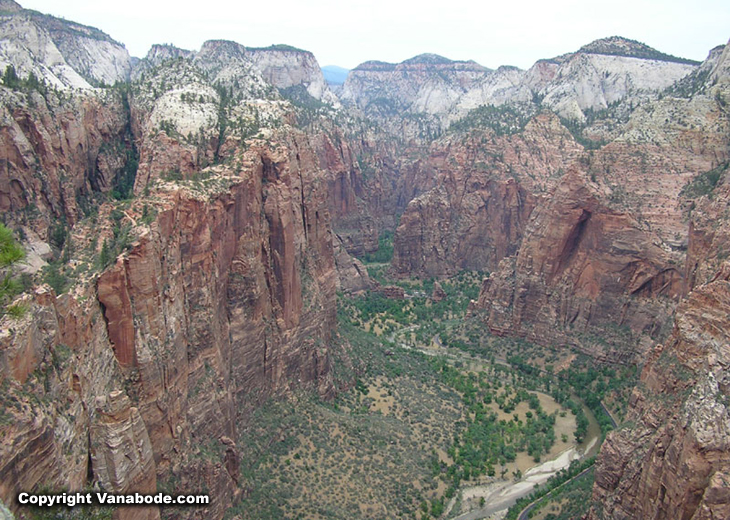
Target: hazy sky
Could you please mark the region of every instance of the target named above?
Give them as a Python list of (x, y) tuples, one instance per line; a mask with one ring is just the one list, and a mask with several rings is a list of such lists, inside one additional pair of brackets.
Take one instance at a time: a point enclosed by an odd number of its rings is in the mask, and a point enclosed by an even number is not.
[(143, 57), (153, 43), (170, 43), (186, 49), (198, 49), (207, 39), (230, 39), (247, 46), (267, 46), (274, 43), (284, 43), (312, 51), (322, 65), (338, 65), (350, 68), (369, 59), (398, 62), (424, 52), (440, 54), (452, 59), (472, 59), (490, 68), (505, 64), (528, 68), (537, 60), (577, 50), (581, 46), (601, 37), (619, 35), (644, 42), (666, 53), (702, 60), (711, 48), (730, 40), (730, 0), (605, 0), (601, 2), (570, 0), (504, 0), (498, 1), (450, 0), (430, 1), (370, 0), (364, 3), (341, 0), (259, 0), (255, 1), (213, 0), (131, 0), (108, 2), (96, 0), (20, 0), (22, 6), (100, 28), (125, 45), (133, 56)]

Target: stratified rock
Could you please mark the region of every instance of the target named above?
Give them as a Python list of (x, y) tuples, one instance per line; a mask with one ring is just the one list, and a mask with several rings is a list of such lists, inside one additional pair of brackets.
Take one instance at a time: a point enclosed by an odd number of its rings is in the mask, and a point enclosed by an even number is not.
[(349, 72), (341, 96), (343, 101), (357, 106), (370, 116), (382, 120), (398, 118), (404, 113), (418, 113), (433, 116), (437, 119), (450, 111), (454, 104), (484, 77), (490, 70), (472, 61), (455, 61), (433, 54), (422, 54), (398, 64), (371, 61), (361, 64)]
[(730, 467), (730, 413), (727, 408), (730, 386), (727, 368), (730, 364), (730, 321), (730, 281), (724, 277), (696, 289), (678, 308), (674, 332), (664, 346), (657, 346), (643, 369), (640, 386), (633, 393), (627, 418), (629, 426), (609, 434), (598, 458), (593, 496), (595, 503), (590, 518), (625, 518), (696, 519), (725, 518), (730, 510), (730, 495), (727, 490)]
[[(666, 335), (675, 303), (686, 291), (684, 263), (688, 239), (686, 216), (687, 203), (680, 202), (687, 185), (727, 161), (729, 120), (721, 107), (727, 87), (719, 80), (705, 91), (701, 89), (688, 99), (672, 98), (657, 101), (640, 108), (632, 116), (623, 135), (611, 143), (579, 160), (561, 180), (550, 199), (536, 208), (525, 231), (519, 251), (514, 258), (505, 259), (483, 287), (478, 306), (484, 311), (485, 321), (494, 333), (526, 336), (536, 341), (555, 341), (576, 344), (576, 334), (600, 334), (606, 339), (605, 326), (612, 323), (627, 328), (645, 349)], [(619, 336), (608, 343), (623, 344), (627, 339)], [(628, 349), (618, 357), (633, 356), (636, 349)], [(726, 240), (721, 232), (716, 235), (721, 242)]]
[(312, 53), (286, 45), (274, 45), (266, 48), (248, 48), (246, 52), (253, 62), (254, 66), (258, 69), (266, 80), (277, 88), (285, 90), (293, 87), (302, 86), (313, 98), (335, 105), (339, 105), (337, 98), (329, 89), (325, 80), (321, 69), (316, 59)]
[[(547, 84), (537, 86), (536, 93), (542, 100), (542, 104), (564, 117), (582, 121), (587, 110), (597, 111), (621, 101), (627, 104), (640, 102), (665, 89), (694, 70), (698, 63), (667, 55), (638, 42), (618, 37), (612, 37), (595, 41), (583, 47), (575, 53), (557, 57), (552, 61), (556, 63), (554, 74)], [(530, 71), (528, 75), (535, 77), (535, 73)]]
[(343, 101), (357, 106), (370, 116), (385, 122), (394, 130), (403, 113), (419, 114), (423, 118), (430, 118), (433, 127), (443, 129), (466, 115), (471, 110), (484, 105), (498, 106), (534, 103), (552, 110), (563, 117), (583, 122), (586, 112), (602, 110), (621, 101), (631, 106), (650, 99), (697, 68), (697, 62), (667, 55), (638, 42), (618, 37), (613, 37), (595, 41), (573, 53), (538, 62), (526, 72), (508, 65), (493, 71), (472, 62), (452, 61), (437, 55), (420, 55), (398, 64), (371, 61), (362, 64), (350, 71), (341, 94)]
[[(730, 198), (730, 185), (727, 166), (720, 166), (710, 174), (699, 174), (683, 193), (690, 198), (693, 209), (690, 216), (686, 268), (688, 297), (678, 306), (672, 334), (663, 344), (655, 347), (644, 365), (640, 383), (631, 396), (625, 427), (609, 434), (599, 454), (593, 492), (594, 505), (589, 516), (590, 520), (634, 518), (681, 519), (708, 519), (727, 518), (730, 513), (728, 478), (730, 474), (730, 336), (730, 264), (727, 260), (727, 247), (730, 242), (727, 209)], [(728, 52), (727, 45), (719, 58), (712, 56), (708, 76), (715, 76), (709, 83), (696, 85), (693, 100), (696, 104), (706, 97), (725, 105), (730, 84), (727, 64)]]
[(614, 323), (628, 326), (633, 330), (650, 334), (660, 329), (672, 309), (654, 302), (660, 296), (675, 300), (682, 292), (683, 279), (680, 271), (667, 267), (669, 259), (661, 248), (655, 246), (651, 236), (630, 215), (605, 207), (582, 174), (574, 171), (566, 175), (548, 203), (536, 210), (526, 231), (521, 247), (515, 258), (503, 260), (497, 271), (483, 286), (478, 305), (484, 312), (486, 323), (493, 333), (527, 336), (534, 341), (552, 341), (546, 338), (559, 338), (566, 342), (565, 333), (582, 333)]
[(500, 135), (493, 131), (481, 129), (448, 135), (432, 145), (429, 163), (437, 186), (410, 201), (395, 233), (392, 272), (398, 276), (419, 276), (423, 277), (452, 275), (463, 269), (494, 271), (502, 259), (516, 252), (529, 219), (542, 194), (553, 187), (557, 177), (580, 155), (581, 148), (553, 114), (540, 114), (526, 124), (525, 128), (511, 135)]
[[(91, 459), (95, 476), (103, 490), (111, 493), (124, 494), (135, 492), (150, 494), (156, 492), (156, 469), (152, 447), (145, 425), (137, 408), (131, 406), (128, 396), (121, 390), (96, 398), (96, 408), (92, 416), (90, 432)], [(160, 518), (159, 507), (138, 507), (124, 508), (119, 511), (117, 517), (126, 520), (151, 520)]]
[(0, 38), (4, 43), (0, 47), (0, 64), (3, 70), (7, 64), (12, 64), (21, 78), (26, 78), (31, 72), (38, 78), (57, 88), (89, 88), (100, 83), (111, 85), (118, 81), (126, 81), (130, 78), (131, 62), (127, 49), (100, 30), (33, 11), (25, 11), (16, 2), (8, 2), (5, 8), (0, 9)]
[(23, 225), (29, 228), (42, 240), (49, 242), (49, 228), (61, 221), (73, 224), (83, 217), (83, 205), (97, 192), (107, 193), (112, 190), (115, 179), (123, 165), (126, 117), (121, 96), (118, 92), (86, 92), (70, 96), (50, 91), (44, 96), (37, 91), (23, 92), (0, 87), (0, 210), (8, 216), (7, 224), (16, 227)]

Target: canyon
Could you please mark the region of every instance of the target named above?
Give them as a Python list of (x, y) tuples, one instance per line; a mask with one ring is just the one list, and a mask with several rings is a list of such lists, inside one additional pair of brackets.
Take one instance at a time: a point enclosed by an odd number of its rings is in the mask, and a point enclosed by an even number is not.
[[(730, 45), (715, 47), (702, 64), (667, 55), (638, 42), (615, 36), (596, 41), (568, 54), (539, 61), (527, 71), (507, 66), (494, 69), (425, 53), (398, 64), (370, 61), (353, 69), (337, 94), (329, 88), (313, 53), (285, 45), (255, 48), (224, 40), (210, 40), (194, 51), (156, 44), (144, 59), (131, 59), (124, 46), (99, 30), (25, 9), (11, 0), (0, 0), (0, 101), (0, 211), (27, 252), (21, 270), (29, 281), (13, 302), (26, 312), (0, 317), (0, 499), (19, 518), (32, 518), (15, 500), (20, 491), (103, 489), (114, 493), (205, 490), (212, 501), (205, 509), (118, 508), (115, 519), (222, 518), (257, 491), (242, 468), (250, 454), (241, 442), (242, 433), (258, 427), (257, 412), (274, 400), (295, 400), (304, 392), (328, 403), (357, 385), (359, 374), (350, 374), (360, 353), (342, 330), (338, 312), (358, 295), (376, 293), (405, 301), (416, 297), (408, 283), (451, 279), (465, 272), (479, 273), (479, 289), (463, 317), (485, 334), (585, 356), (598, 366), (640, 368), (622, 423), (608, 435), (598, 455), (588, 519), (710, 519), (730, 516), (729, 290)], [(392, 235), (392, 257), (373, 270), (366, 258), (384, 250), (384, 237)], [(434, 305), (454, 297), (436, 281), (429, 292)]]

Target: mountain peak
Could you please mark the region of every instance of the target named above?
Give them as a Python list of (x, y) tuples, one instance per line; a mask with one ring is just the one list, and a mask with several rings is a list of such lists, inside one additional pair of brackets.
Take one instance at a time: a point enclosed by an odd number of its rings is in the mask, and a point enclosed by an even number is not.
[(217, 39), (215, 40), (208, 40), (204, 42), (198, 54), (198, 57), (206, 57), (216, 59), (223, 59), (229, 61), (233, 59), (243, 59), (246, 53), (246, 48), (242, 45), (236, 42), (228, 40)]
[(613, 36), (596, 40), (580, 48), (577, 52), (584, 54), (595, 54), (617, 56), (673, 62), (683, 63), (696, 65), (700, 62), (666, 54), (659, 51), (641, 42), (618, 36)]
[(248, 51), (252, 51), (256, 52), (261, 51), (274, 51), (285, 52), (304, 53), (311, 54), (311, 52), (309, 51), (285, 44), (273, 44), (267, 47), (247, 47)]
[(409, 59), (402, 62), (404, 64), (416, 64), (439, 65), (452, 64), (454, 61), (444, 57), (436, 54), (430, 53), (424, 53)]
[(0, 0), (0, 13), (14, 13), (21, 12), (24, 8), (19, 4), (12, 0)]

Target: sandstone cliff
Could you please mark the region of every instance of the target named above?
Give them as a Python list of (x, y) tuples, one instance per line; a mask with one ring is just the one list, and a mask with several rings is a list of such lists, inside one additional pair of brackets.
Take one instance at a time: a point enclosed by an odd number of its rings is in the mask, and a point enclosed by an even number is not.
[[(185, 510), (190, 518), (219, 518), (247, 486), (238, 469), (241, 454), (236, 444), (237, 433), (261, 400), (305, 386), (326, 397), (331, 394), (329, 346), (335, 327), (335, 293), (337, 282), (330, 208), (352, 198), (345, 188), (337, 198), (329, 193), (338, 176), (351, 174), (353, 157), (335, 136), (311, 136), (293, 126), (301, 114), (261, 77), (237, 43), (212, 41), (194, 55), (155, 48), (130, 88), (69, 93), (1, 88), (4, 112), (0, 145), (3, 155), (2, 207), (12, 224), (49, 243), (58, 221), (71, 230), (65, 249), (74, 278), (70, 293), (57, 295), (47, 287), (24, 299), (29, 308), (23, 321), (1, 323), (0, 367), (4, 406), (0, 458), (0, 497), (17, 512), (16, 492), (47, 487), (76, 490), (96, 484), (116, 493), (133, 490), (208, 491), (213, 502), (206, 510)], [(118, 187), (119, 175), (135, 164), (137, 151), (140, 159), (135, 182), (135, 202), (97, 202), (100, 195)], [(157, 510), (118, 510), (119, 518), (156, 518)], [(112, 263), (104, 264), (106, 244), (112, 244)]]
[(664, 345), (658, 345), (653, 351), (642, 373), (640, 386), (633, 393), (625, 427), (609, 435), (599, 455), (593, 496), (595, 504), (589, 518), (716, 519), (730, 516), (730, 497), (728, 493), (730, 418), (728, 411), (729, 384), (727, 367), (729, 362), (727, 317), (730, 310), (730, 265), (726, 264), (713, 281), (695, 289), (687, 300), (678, 308), (674, 332)]
[[(3, 425), (8, 448), (0, 459), (4, 501), (11, 503), (17, 491), (43, 485), (76, 489), (88, 484), (87, 475), (117, 491), (155, 485), (155, 464), (159, 487), (178, 482), (174, 490), (209, 488), (213, 502), (203, 517), (218, 519), (240, 490), (236, 461), (235, 432), (250, 410), (269, 394), (309, 385), (324, 395), (330, 393), (328, 341), (334, 329), (336, 277), (325, 182), (317, 180), (322, 173), (302, 136), (282, 132), (277, 150), (263, 143), (251, 147), (244, 155), (240, 169), (212, 175), (205, 189), (166, 184), (153, 193), (157, 214), (150, 226), (138, 225), (133, 231), (137, 237), (131, 248), (85, 290), (57, 298), (50, 292), (37, 296), (27, 319), (22, 324), (4, 324), (2, 373), (7, 400), (17, 400), (18, 408), (7, 410), (13, 420)], [(135, 407), (96, 412), (97, 399), (124, 389)], [(139, 449), (140, 464), (110, 462), (121, 456), (105, 450), (117, 450), (126, 438)], [(136, 221), (140, 216), (142, 201), (126, 212)], [(84, 234), (90, 241), (95, 234), (89, 229)], [(111, 394), (116, 403), (125, 396)]]
[[(460, 97), (469, 91), (482, 78), (488, 73), (488, 69), (472, 61), (467, 62), (453, 61), (434, 54), (423, 54), (397, 64), (373, 61), (364, 63), (349, 72), (341, 96), (342, 100), (357, 107), (370, 117), (381, 120), (401, 119), (402, 115), (406, 113), (423, 115), (437, 121), (442, 115), (447, 113)], [(425, 123), (429, 128), (428, 118)]]
[(39, 79), (45, 80), (51, 86), (59, 88), (86, 88), (103, 83), (110, 85), (118, 81), (126, 81), (130, 78), (131, 61), (126, 48), (97, 29), (32, 11), (24, 10), (14, 2), (7, 2), (0, 10), (0, 66), (3, 71), (8, 64), (13, 65), (20, 76), (25, 77), (32, 72)]
[[(533, 83), (534, 92), (542, 99), (541, 104), (568, 118), (582, 120), (587, 110), (598, 111), (620, 101), (626, 104), (636, 104), (667, 88), (694, 70), (698, 64), (690, 61), (665, 55), (643, 44), (622, 38), (613, 37), (592, 42), (575, 53), (555, 58), (553, 76), (547, 84)], [(535, 71), (530, 71), (529, 75), (536, 78)]]
[(44, 240), (49, 241), (49, 228), (57, 222), (64, 221), (73, 224), (83, 217), (93, 192), (109, 193), (115, 187), (123, 173), (126, 154), (126, 117), (123, 97), (118, 91), (84, 92), (69, 96), (53, 91), (45, 93), (27, 89), (13, 90), (2, 87), (0, 110), (0, 208), (8, 217), (7, 224), (26, 227)]
[(527, 124), (522, 132), (506, 136), (490, 130), (475, 130), (464, 134), (458, 133), (447, 136), (432, 145), (428, 165), (433, 168), (436, 187), (412, 200), (402, 217), (395, 237), (392, 270), (396, 275), (438, 276), (451, 275), (462, 269), (494, 270), (503, 258), (515, 253), (527, 223), (540, 195), (552, 185), (554, 177), (574, 161), (581, 149), (553, 115), (543, 114)]
[(265, 79), (271, 84), (280, 89), (288, 89), (301, 86), (314, 98), (330, 104), (339, 105), (337, 97), (330, 91), (318, 62), (312, 53), (284, 45), (275, 45), (265, 48), (247, 48), (247, 54)]
[[(686, 99), (675, 97), (654, 101), (638, 108), (628, 121), (622, 134), (606, 146), (587, 153), (574, 163), (552, 193), (550, 202), (539, 206), (533, 213), (518, 252), (513, 259), (506, 260), (484, 285), (478, 306), (484, 310), (484, 320), (493, 332), (579, 344), (592, 343), (622, 344), (640, 342), (639, 351), (651, 347), (652, 341), (665, 335), (676, 300), (685, 293), (685, 256), (688, 242), (687, 205), (683, 194), (694, 178), (705, 175), (726, 161), (728, 152), (728, 119), (723, 103), (723, 83), (714, 80), (714, 90), (700, 91)], [(610, 354), (626, 359), (636, 352), (635, 348)], [(609, 332), (614, 325), (620, 329)]]
[(548, 108), (562, 117), (584, 122), (587, 114), (613, 107), (621, 101), (627, 108), (650, 99), (693, 71), (698, 63), (667, 55), (638, 42), (617, 37), (594, 41), (573, 53), (538, 62), (526, 72), (515, 67), (504, 66), (492, 71), (473, 62), (458, 62), (434, 55), (421, 55), (397, 64), (367, 61), (349, 72), (341, 96), (342, 101), (358, 107), (369, 116), (392, 124), (405, 113), (420, 117), (421, 131), (431, 128), (442, 130), (463, 117), (471, 110), (483, 105), (497, 106), (533, 103), (539, 107)]
[[(599, 457), (593, 494), (594, 502), (590, 519), (613, 518), (701, 519), (724, 518), (730, 516), (730, 497), (727, 492), (730, 454), (730, 431), (728, 366), (730, 357), (727, 316), (730, 309), (730, 266), (726, 260), (728, 251), (727, 210), (730, 195), (727, 165), (697, 175), (682, 193), (688, 198), (689, 232), (686, 267), (688, 298), (678, 306), (672, 334), (664, 343), (654, 348), (643, 369), (641, 383), (633, 393), (624, 427), (608, 436)], [(720, 113), (727, 119), (728, 84), (728, 47), (715, 54), (705, 76), (711, 81), (696, 86), (695, 98), (710, 97), (719, 104)]]
[[(76, 490), (95, 484), (114, 491), (209, 491), (211, 507), (180, 513), (189, 518), (222, 518), (228, 506), (248, 491), (236, 438), (262, 400), (306, 387), (328, 398), (333, 392), (330, 369), (337, 289), (350, 293), (374, 288), (363, 265), (349, 255), (376, 250), (380, 230), (397, 228), (392, 268), (395, 275), (446, 276), (465, 268), (491, 271), (473, 311), (492, 332), (576, 345), (596, 357), (630, 363), (642, 352), (654, 351), (633, 399), (629, 425), (609, 439), (599, 464), (594, 497), (606, 506), (591, 513), (596, 517), (710, 518), (727, 516), (727, 323), (730, 237), (726, 229), (728, 140), (728, 54), (719, 48), (699, 67), (622, 38), (603, 39), (568, 55), (538, 62), (527, 72), (509, 66), (493, 70), (426, 54), (397, 65), (369, 62), (352, 72), (342, 95), (350, 111), (333, 121), (337, 106), (311, 53), (288, 48), (248, 49), (232, 41), (210, 40), (197, 52), (157, 45), (133, 68), (131, 84), (113, 89), (90, 87), (129, 77), (124, 48), (96, 30), (27, 12), (10, 0), (1, 0), (0, 66), (13, 63), (24, 80), (31, 72), (48, 83), (0, 87), (0, 207), (8, 223), (51, 256), (64, 252), (72, 288), (60, 296), (44, 284), (22, 297), (30, 311), (18, 321), (0, 320), (0, 390), (4, 406), (0, 420), (0, 499), (17, 512), (16, 492), (46, 486)], [(157, 518), (158, 510), (119, 510), (120, 518)], [(654, 350), (655, 338), (666, 338), (676, 304), (685, 295), (670, 338)], [(591, 124), (581, 133), (554, 114)], [(404, 297), (401, 287), (380, 288), (388, 297)]]

